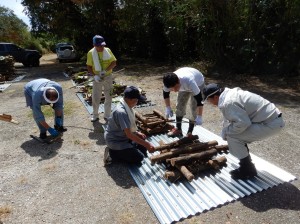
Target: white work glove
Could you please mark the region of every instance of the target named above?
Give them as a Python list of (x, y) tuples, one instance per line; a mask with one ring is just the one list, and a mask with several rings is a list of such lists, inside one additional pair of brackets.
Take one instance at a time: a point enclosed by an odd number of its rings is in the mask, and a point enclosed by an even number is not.
[(198, 115), (197, 116), (195, 120), (195, 125), (202, 125), (203, 121), (202, 120), (202, 116)]
[(222, 139), (226, 141), (227, 139), (226, 129), (224, 128), (223, 127), (221, 134)]
[(94, 78), (95, 82), (100, 82), (101, 80), (101, 78), (97, 75), (95, 75)]
[(168, 107), (167, 105), (165, 114), (166, 118), (173, 117), (173, 111), (169, 105)]

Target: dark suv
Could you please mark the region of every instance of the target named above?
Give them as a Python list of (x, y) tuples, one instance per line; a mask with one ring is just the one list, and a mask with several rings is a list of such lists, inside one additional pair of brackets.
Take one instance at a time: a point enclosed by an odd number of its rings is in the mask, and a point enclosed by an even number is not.
[(34, 67), (38, 67), (40, 64), (39, 58), (40, 59), (42, 55), (36, 50), (34, 50), (24, 49), (14, 44), (10, 43), (6, 43), (0, 42), (0, 56), (5, 56), (9, 55), (13, 56), (14, 60), (21, 63), (26, 67), (32, 66)]

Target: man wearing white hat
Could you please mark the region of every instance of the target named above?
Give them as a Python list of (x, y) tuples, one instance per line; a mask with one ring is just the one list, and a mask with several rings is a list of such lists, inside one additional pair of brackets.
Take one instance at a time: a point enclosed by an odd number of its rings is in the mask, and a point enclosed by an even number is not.
[(112, 70), (116, 65), (116, 61), (117, 61), (115, 57), (110, 49), (106, 47), (106, 43), (103, 37), (99, 35), (95, 35), (93, 38), (93, 47), (87, 54), (87, 62), (86, 62), (88, 73), (94, 76), (92, 99), (93, 113), (90, 121), (94, 122), (99, 119), (98, 115), (99, 107), (102, 95), (102, 88), (105, 97), (104, 106), (104, 119), (106, 122), (109, 117), (111, 112), (111, 108), (112, 98), (111, 93), (113, 82), (112, 75), (111, 77)]
[[(62, 87), (57, 83), (53, 81), (43, 78), (33, 80), (27, 83), (24, 88), (24, 92), (26, 100), (26, 106), (29, 106), (32, 110), (34, 119), (40, 131), (40, 138), (43, 139), (47, 138), (47, 131), (54, 137), (59, 135), (59, 133), (68, 130), (63, 127), (63, 96)], [(55, 122), (54, 128), (50, 127), (46, 121), (43, 113), (41, 110), (41, 105), (51, 105), (55, 112), (55, 118), (54, 122)]]

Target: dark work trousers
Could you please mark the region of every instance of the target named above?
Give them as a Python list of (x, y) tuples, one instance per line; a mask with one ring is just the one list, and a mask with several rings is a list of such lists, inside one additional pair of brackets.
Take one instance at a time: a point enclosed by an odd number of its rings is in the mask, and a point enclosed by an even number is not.
[(143, 157), (147, 157), (147, 150), (144, 146), (134, 143), (132, 143), (133, 146), (134, 147), (121, 150), (113, 150), (111, 149), (109, 150), (110, 156), (112, 159), (113, 160), (122, 161), (130, 163), (141, 163), (141, 161), (145, 158)]

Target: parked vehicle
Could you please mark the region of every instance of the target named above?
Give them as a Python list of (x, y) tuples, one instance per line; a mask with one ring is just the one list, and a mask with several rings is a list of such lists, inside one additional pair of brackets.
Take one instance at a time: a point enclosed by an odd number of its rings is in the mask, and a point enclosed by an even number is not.
[(57, 43), (55, 46), (55, 50), (56, 54), (59, 48), (60, 47), (66, 45), (72, 45), (72, 43), (64, 42), (60, 43)]
[(9, 55), (13, 56), (14, 60), (21, 63), (26, 67), (31, 67), (29, 66), (37, 67), (40, 65), (40, 61), (38, 60), (43, 56), (36, 50), (34, 50), (24, 49), (14, 44), (10, 43), (8, 43), (0, 42), (0, 54), (1, 56), (5, 56)]
[(56, 51), (59, 62), (68, 61), (76, 60), (77, 58), (77, 54), (73, 46), (74, 45), (66, 44), (58, 47)]

